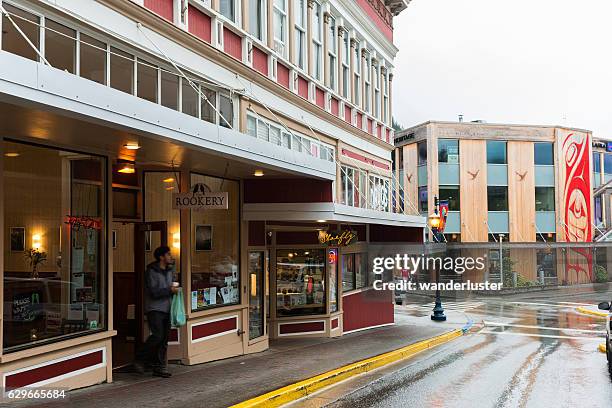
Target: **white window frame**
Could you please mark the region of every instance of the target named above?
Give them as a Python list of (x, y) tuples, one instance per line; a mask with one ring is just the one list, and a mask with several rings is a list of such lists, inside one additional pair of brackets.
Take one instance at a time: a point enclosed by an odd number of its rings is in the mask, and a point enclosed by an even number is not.
[(374, 77), (373, 80), (374, 86), (373, 90), (374, 94), (374, 109), (373, 116), (379, 119), (381, 118), (380, 94), (380, 65), (378, 64), (373, 67), (373, 73)]
[(369, 114), (371, 114), (372, 110), (371, 102), (372, 98), (371, 71), (371, 56), (369, 51), (366, 56), (366, 65), (364, 75), (365, 75), (364, 80), (365, 85), (364, 94), (364, 110)]
[[(274, 48), (275, 52), (282, 57), (286, 59), (288, 49), (287, 45), (288, 33), (288, 0), (279, 0), (284, 4), (284, 9), (280, 9), (277, 5), (277, 0), (270, 0), (274, 2), (273, 3), (273, 20), (272, 18), (273, 26), (276, 19), (277, 14), (283, 23), (282, 24), (281, 32), (282, 38), (277, 37), (277, 27), (274, 26), (273, 32)], [(282, 46), (282, 51), (278, 49)]]
[[(368, 173), (364, 170), (341, 164), (341, 202), (346, 205), (361, 208), (367, 208), (367, 192), (369, 185)], [(359, 178), (359, 188), (356, 190), (355, 183), (355, 179)], [(349, 183), (351, 183), (351, 189), (352, 193), (349, 198)], [(357, 192), (358, 200), (355, 202), (355, 192)], [(352, 173), (352, 178), (347, 177)]]
[(361, 50), (360, 45), (357, 41), (355, 48), (355, 52), (350, 54), (352, 54), (354, 71), (354, 77), (353, 79), (354, 83), (354, 87), (353, 102), (357, 107), (361, 106)]
[(345, 28), (344, 31), (342, 49), (343, 56), (342, 61), (342, 77), (341, 79), (343, 83), (343, 95), (342, 95), (345, 99), (350, 100), (351, 96), (351, 92), (350, 91), (351, 87), (350, 68), (350, 59), (352, 58), (350, 48), (350, 31)]
[[(323, 76), (323, 37), (324, 33), (323, 22), (323, 12), (322, 7), (318, 2), (314, 2), (313, 11), (312, 28), (312, 40), (313, 44), (311, 57), (313, 62), (313, 76), (316, 80), (321, 81)], [(318, 26), (317, 26), (315, 17), (318, 13)]]
[[(390, 190), (391, 186), (390, 179), (369, 174), (368, 181), (368, 185), (369, 197), (368, 204), (369, 208), (377, 211), (390, 212), (391, 204), (389, 199), (390, 195)], [(376, 189), (381, 188), (380, 193), (385, 193), (384, 189), (382, 188), (386, 186), (386, 194), (377, 194), (379, 193)]]
[(326, 58), (328, 59), (329, 73), (330, 77), (329, 88), (337, 92), (338, 86), (338, 75), (337, 71), (338, 56), (337, 52), (338, 42), (338, 28), (336, 24), (336, 19), (330, 15), (329, 20), (330, 20), (329, 25), (330, 29), (325, 34), (328, 38), (328, 54)]
[[(219, 10), (218, 12), (220, 16), (221, 16), (227, 21), (231, 22), (236, 25), (241, 26), (241, 5), (242, 1), (240, 0), (219, 0)], [(233, 3), (234, 14), (234, 18), (233, 19), (221, 13), (221, 5), (223, 1), (225, 1)]]
[[(307, 0), (292, 0), (294, 3), (294, 14), (295, 44), (295, 65), (302, 70), (305, 70), (307, 66), (306, 39), (307, 15), (307, 8), (308, 10)], [(302, 25), (298, 24), (298, 16), (301, 14)], [(302, 9), (299, 8), (301, 2)]]
[[(267, 9), (268, 11), (267, 2), (272, 0), (253, 0), (255, 1), (260, 3), (262, 8), (262, 12), (261, 19), (259, 22), (261, 33), (261, 38), (257, 37), (254, 31), (252, 26), (251, 28), (251, 18), (249, 18), (249, 29), (248, 31), (252, 38), (265, 44), (267, 40), (267, 26), (268, 22), (267, 15)], [(253, 11), (251, 7), (252, 0), (249, 0), (249, 16), (253, 16)]]

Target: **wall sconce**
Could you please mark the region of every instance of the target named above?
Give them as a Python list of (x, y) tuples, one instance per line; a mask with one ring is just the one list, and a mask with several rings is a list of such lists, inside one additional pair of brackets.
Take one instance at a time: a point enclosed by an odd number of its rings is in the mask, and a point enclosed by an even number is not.
[(173, 241), (172, 245), (174, 248), (179, 249), (180, 247), (180, 232), (177, 232), (173, 234)]
[(38, 250), (41, 246), (41, 234), (34, 234), (32, 237), (32, 246), (33, 248)]
[(133, 162), (132, 162), (120, 160), (118, 162), (119, 166), (118, 173), (127, 174), (134, 174), (135, 172), (135, 167)]

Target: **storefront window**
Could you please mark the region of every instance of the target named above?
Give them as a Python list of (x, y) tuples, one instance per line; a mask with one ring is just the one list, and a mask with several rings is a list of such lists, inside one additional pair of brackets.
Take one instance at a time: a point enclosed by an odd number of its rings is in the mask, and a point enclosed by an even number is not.
[(105, 222), (106, 204), (105, 177), (105, 161), (101, 157), (5, 141), (3, 145), (5, 156), (3, 174), (4, 189), (12, 194), (4, 194), (4, 216), (5, 220), (3, 346), (6, 351), (27, 346), (31, 346), (61, 338), (103, 329), (106, 323)]
[(329, 248), (327, 251), (328, 260), (328, 264), (330, 280), (330, 313), (338, 311), (338, 248)]
[(203, 211), (191, 211), (191, 285), (190, 304), (193, 311), (207, 308), (225, 306), (240, 303), (239, 278), (239, 183), (236, 181), (196, 174), (191, 174), (191, 187), (200, 186), (207, 192), (217, 193), (228, 192), (228, 209), (210, 209)]
[(278, 249), (276, 256), (276, 269), (277, 316), (325, 314), (325, 268), (326, 258), (324, 249)]
[(353, 253), (351, 254), (346, 254), (342, 256), (342, 278), (343, 292), (347, 292), (353, 290), (362, 288), (367, 286), (368, 277), (367, 274), (367, 254), (363, 253)]
[(249, 292), (249, 341), (264, 335), (264, 297), (263, 293), (264, 283), (264, 251), (253, 251), (248, 254), (249, 282), (250, 289)]

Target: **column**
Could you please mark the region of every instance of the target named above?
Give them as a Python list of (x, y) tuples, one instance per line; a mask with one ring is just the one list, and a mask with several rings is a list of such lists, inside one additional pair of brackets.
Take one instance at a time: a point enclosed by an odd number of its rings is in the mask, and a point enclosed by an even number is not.
[(389, 72), (388, 76), (389, 78), (389, 82), (388, 80), (389, 85), (388, 94), (388, 114), (389, 112), (388, 124), (391, 128), (392, 126), (393, 115), (392, 104), (392, 87), (393, 73)]
[(381, 64), (379, 71), (379, 81), (380, 87), (379, 85), (380, 93), (379, 91), (380, 106), (379, 117), (382, 123), (386, 123), (386, 119), (384, 116), (384, 81), (386, 74), (386, 68), (382, 65)]
[(273, 7), (273, 0), (268, 0), (267, 3), (267, 44), (270, 49), (274, 49), (274, 35), (273, 16), (274, 12)]
[(250, 27), (249, 25), (250, 21), (249, 16), (249, 0), (240, 0), (241, 2), (241, 13), (242, 27), (244, 31), (249, 32)]
[[(289, 61), (295, 65), (297, 65), (296, 55), (295, 38), (295, 17), (294, 15), (295, 11), (295, 7), (294, 0), (288, 0), (287, 14), (288, 34), (286, 47), (287, 46), (289, 50)], [(290, 78), (290, 82), (294, 79)]]

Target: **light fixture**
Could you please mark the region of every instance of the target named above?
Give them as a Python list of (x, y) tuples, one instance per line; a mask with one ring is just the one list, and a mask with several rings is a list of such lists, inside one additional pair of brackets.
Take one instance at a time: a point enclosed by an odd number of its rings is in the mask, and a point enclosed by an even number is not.
[(135, 167), (133, 163), (129, 162), (121, 162), (119, 163), (120, 167), (118, 170), (119, 173), (126, 174), (134, 174), (135, 172)]
[(32, 239), (32, 247), (38, 250), (41, 246), (41, 235), (39, 234), (33, 234)]
[(5, 155), (7, 157), (12, 158), (20, 156), (20, 154), (16, 152), (6, 152)]
[(288, 256), (289, 258), (293, 258), (294, 254), (293, 256), (293, 253), (290, 252), (289, 254), (288, 252)]
[(254, 175), (256, 177), (260, 177), (264, 176), (264, 174), (263, 170), (255, 170)]
[(308, 255), (311, 253), (309, 251), (305, 251), (304, 254), (304, 255)]
[(171, 177), (169, 178), (167, 178), (162, 181), (165, 183), (171, 183), (175, 181), (175, 179)]
[(125, 143), (124, 148), (125, 148), (129, 150), (137, 150), (141, 148), (141, 147), (138, 143), (134, 142), (130, 142), (126, 144)]
[(319, 223), (325, 223), (328, 221), (321, 219), (316, 221)]
[(179, 247), (180, 249), (180, 232), (177, 232), (173, 234), (173, 247), (178, 249)]
[(440, 227), (441, 221), (441, 219), (439, 215), (438, 214), (437, 210), (429, 216), (429, 220), (430, 226), (432, 229), (436, 230)]
[(173, 186), (169, 186), (164, 189), (170, 191), (175, 189), (174, 188)]

